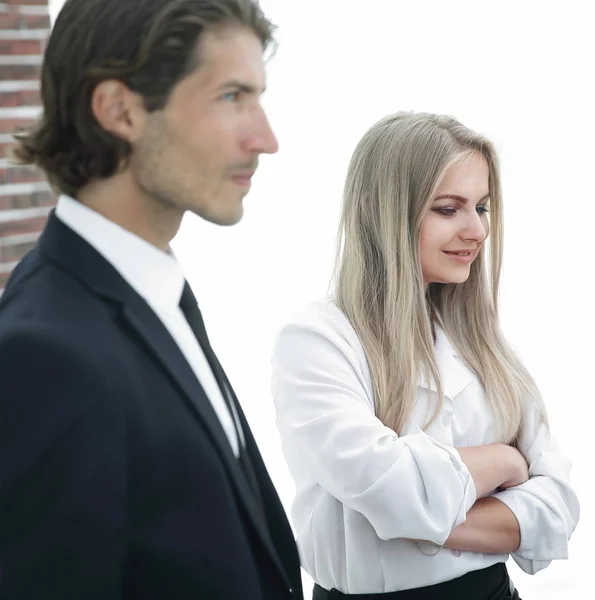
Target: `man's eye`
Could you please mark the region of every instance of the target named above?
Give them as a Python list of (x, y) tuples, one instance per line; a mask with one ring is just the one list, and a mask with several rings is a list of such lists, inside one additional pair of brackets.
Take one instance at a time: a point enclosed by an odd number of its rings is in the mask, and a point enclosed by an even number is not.
[(235, 102), (239, 99), (240, 93), (241, 92), (235, 91), (231, 92), (229, 92), (225, 93), (222, 97), (223, 100), (228, 101)]

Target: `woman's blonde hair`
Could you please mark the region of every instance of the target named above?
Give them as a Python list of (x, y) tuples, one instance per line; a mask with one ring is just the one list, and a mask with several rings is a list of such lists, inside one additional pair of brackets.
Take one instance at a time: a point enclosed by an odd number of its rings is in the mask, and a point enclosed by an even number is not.
[[(336, 260), (334, 290), (336, 304), (347, 316), (362, 342), (370, 368), (375, 392), (376, 413), (383, 423), (400, 433), (411, 415), (416, 396), (419, 375), (422, 371), (429, 380), (434, 380), (438, 394), (438, 404), (426, 427), (434, 421), (442, 404), (442, 387), (433, 349), (432, 320), (439, 322), (467, 365), (476, 373), (484, 387), (497, 424), (501, 442), (514, 443), (522, 426), (523, 400), (529, 397), (539, 404), (544, 423), (546, 419), (544, 406), (532, 377), (512, 351), (502, 335), (498, 315), (498, 291), (502, 257), (503, 228), (501, 186), (496, 153), (491, 142), (450, 117), (423, 113), (398, 113), (384, 118), (374, 125), (358, 143), (350, 163), (345, 186)], [(418, 247), (422, 221), (448, 168), (476, 152), (481, 153), (489, 165), (490, 220), (491, 235), (471, 267), (469, 279), (461, 284), (424, 284)]]

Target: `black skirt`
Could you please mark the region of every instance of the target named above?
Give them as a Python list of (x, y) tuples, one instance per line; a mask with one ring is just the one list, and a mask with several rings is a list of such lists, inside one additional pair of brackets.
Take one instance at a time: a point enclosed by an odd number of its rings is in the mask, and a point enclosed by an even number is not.
[(471, 572), (452, 580), (429, 586), (401, 591), (376, 594), (344, 594), (334, 589), (329, 592), (318, 585), (314, 585), (313, 600), (339, 600), (343, 598), (354, 600), (455, 600), (521, 600), (517, 592), (510, 592), (510, 580), (504, 563), (498, 563), (490, 567)]

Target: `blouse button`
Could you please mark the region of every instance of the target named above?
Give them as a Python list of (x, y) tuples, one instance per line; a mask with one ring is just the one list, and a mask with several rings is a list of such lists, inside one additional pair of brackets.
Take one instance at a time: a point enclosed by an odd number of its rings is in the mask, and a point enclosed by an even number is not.
[(463, 554), (462, 553), (460, 550), (453, 549), (455, 550), (451, 550), (452, 554), (456, 557), (458, 558), (459, 557)]

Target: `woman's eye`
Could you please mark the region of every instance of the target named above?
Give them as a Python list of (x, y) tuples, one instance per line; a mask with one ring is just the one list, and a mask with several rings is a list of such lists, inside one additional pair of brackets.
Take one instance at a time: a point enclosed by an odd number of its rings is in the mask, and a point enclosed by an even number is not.
[(437, 212), (442, 215), (447, 216), (451, 216), (455, 215), (458, 211), (459, 210), (453, 207), (442, 207), (440, 208), (434, 209), (436, 213)]
[(489, 208), (485, 205), (478, 205), (476, 208), (477, 212), (481, 215), (486, 214), (489, 212)]

